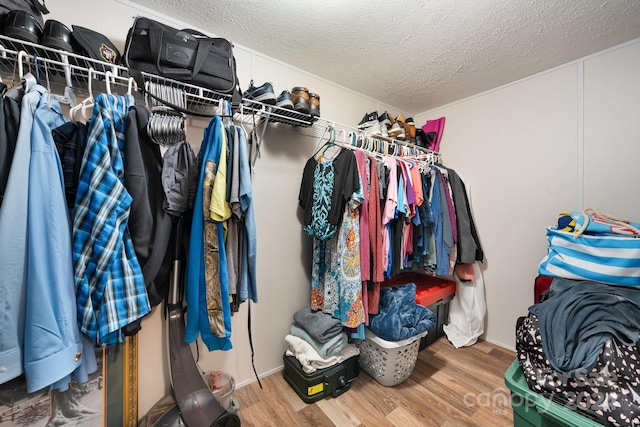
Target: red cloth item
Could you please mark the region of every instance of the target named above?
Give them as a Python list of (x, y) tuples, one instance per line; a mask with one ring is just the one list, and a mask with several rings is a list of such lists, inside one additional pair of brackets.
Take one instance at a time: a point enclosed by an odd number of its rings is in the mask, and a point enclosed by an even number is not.
[(409, 283), (416, 283), (416, 303), (424, 306), (428, 306), (456, 292), (456, 282), (445, 278), (423, 274), (418, 272), (405, 272), (384, 281), (380, 286), (390, 286), (401, 285)]
[(455, 272), (458, 277), (462, 281), (475, 281), (474, 268), (474, 264), (456, 264), (455, 268)]
[(368, 282), (368, 290), (367, 294), (368, 298), (368, 310), (369, 314), (374, 314), (374, 315), (379, 313), (380, 288), (380, 282)]
[(379, 190), (379, 186), (377, 176), (377, 166), (375, 157), (370, 157), (371, 170), (370, 171), (370, 189), (368, 203), (368, 211), (371, 252), (372, 281), (368, 282), (367, 297), (368, 314), (378, 314), (379, 308), (379, 302), (380, 284), (384, 279), (384, 269), (382, 263), (383, 250), (382, 239), (381, 214)]
[[(361, 279), (363, 282), (371, 279), (371, 268), (370, 261), (371, 257), (370, 252), (371, 245), (370, 241), (369, 224), (369, 186), (367, 182), (367, 172), (364, 152), (359, 150), (355, 150), (355, 155), (362, 185), (363, 201), (360, 205), (360, 217), (359, 221), (360, 229), (360, 257)], [(376, 193), (376, 198), (378, 197)]]
[(542, 275), (538, 275), (534, 281), (534, 303), (540, 303), (544, 301), (549, 298), (549, 292), (553, 277)]
[(435, 120), (427, 120), (425, 124), (422, 127), (422, 129), (429, 138), (430, 134), (434, 134), (433, 141), (427, 148), (435, 152), (439, 152), (440, 143), (444, 129), (445, 121), (445, 116)]

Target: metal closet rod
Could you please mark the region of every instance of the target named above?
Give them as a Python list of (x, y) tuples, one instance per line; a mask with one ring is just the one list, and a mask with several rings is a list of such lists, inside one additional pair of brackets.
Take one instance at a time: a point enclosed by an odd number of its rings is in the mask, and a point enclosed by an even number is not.
[(418, 153), (418, 151), (437, 158), (439, 163), (441, 162), (441, 154), (425, 148), (421, 146), (404, 141), (378, 135), (373, 135), (367, 132), (352, 126), (342, 124), (320, 118), (319, 117), (314, 125), (325, 130), (319, 137), (321, 137), (328, 131), (340, 131), (349, 132), (355, 134), (359, 138), (363, 137), (366, 138), (370, 138), (379, 140), (399, 146), (403, 146)]

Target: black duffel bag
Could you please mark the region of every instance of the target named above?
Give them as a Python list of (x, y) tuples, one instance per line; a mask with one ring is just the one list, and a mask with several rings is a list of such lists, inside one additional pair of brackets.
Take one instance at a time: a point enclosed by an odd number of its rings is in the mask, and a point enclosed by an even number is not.
[[(236, 65), (231, 43), (226, 39), (209, 37), (196, 30), (186, 29), (179, 30), (145, 17), (137, 17), (128, 33), (125, 45), (124, 60), (132, 75), (137, 80), (141, 80), (140, 71), (199, 86), (226, 95), (234, 95), (234, 102), (241, 102), (241, 96), (236, 71)], [(144, 84), (138, 81), (138, 86), (144, 88)]]

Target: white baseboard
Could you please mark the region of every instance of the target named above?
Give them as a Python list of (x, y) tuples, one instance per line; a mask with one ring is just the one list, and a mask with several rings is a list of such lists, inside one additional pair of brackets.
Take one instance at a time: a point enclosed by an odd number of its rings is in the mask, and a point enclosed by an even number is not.
[(490, 343), (509, 350), (512, 351), (516, 351), (515, 347), (507, 345), (506, 345), (503, 343), (490, 339), (488, 339), (484, 338), (484, 340)]
[[(263, 373), (259, 375), (259, 378), (263, 378), (266, 377), (283, 370), (285, 365), (281, 365), (273, 369)], [(236, 389), (237, 389), (250, 384), (257, 381), (257, 377), (253, 377), (249, 379), (236, 384)]]

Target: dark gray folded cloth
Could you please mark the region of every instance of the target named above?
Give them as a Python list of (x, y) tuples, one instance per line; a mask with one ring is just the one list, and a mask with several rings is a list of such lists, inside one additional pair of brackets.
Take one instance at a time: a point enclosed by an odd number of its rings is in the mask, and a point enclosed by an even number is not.
[(342, 327), (339, 320), (332, 317), (332, 316), (321, 311), (312, 311), (310, 306), (306, 306), (294, 313), (293, 318), (295, 323), (309, 334), (314, 339), (321, 343), (325, 343), (335, 336), (342, 332)]

